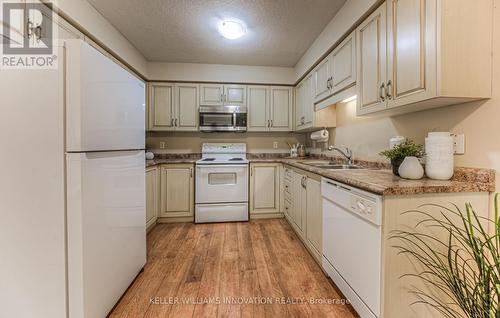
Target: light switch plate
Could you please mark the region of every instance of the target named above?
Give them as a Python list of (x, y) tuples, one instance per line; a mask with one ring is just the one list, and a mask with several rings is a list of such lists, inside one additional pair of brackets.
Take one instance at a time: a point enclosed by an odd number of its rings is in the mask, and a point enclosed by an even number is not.
[(160, 143), (160, 149), (165, 149), (166, 147), (166, 142), (162, 141)]
[(273, 147), (274, 149), (278, 149), (278, 142), (276, 141), (274, 142), (273, 143)]
[(465, 135), (463, 134), (452, 134), (452, 135), (454, 139), (454, 154), (458, 155), (462, 155), (465, 154)]

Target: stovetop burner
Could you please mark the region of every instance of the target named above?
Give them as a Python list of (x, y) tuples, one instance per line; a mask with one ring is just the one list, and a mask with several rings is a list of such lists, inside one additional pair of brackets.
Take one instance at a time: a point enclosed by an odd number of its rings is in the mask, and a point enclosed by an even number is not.
[(215, 158), (204, 158), (206, 159), (202, 159), (202, 161), (206, 162), (207, 161), (215, 161)]
[(229, 161), (242, 161), (245, 159), (241, 158), (230, 158)]

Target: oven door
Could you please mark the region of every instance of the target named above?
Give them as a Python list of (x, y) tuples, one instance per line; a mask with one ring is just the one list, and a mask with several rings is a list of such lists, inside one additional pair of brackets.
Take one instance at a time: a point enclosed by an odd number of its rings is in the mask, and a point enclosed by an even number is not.
[(248, 202), (248, 165), (235, 165), (228, 164), (224, 165), (196, 165), (196, 204), (217, 203), (239, 203)]

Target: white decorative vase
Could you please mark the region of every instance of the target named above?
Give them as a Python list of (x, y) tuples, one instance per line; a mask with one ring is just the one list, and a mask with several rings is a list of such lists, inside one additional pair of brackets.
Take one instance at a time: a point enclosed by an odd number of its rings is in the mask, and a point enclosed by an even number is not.
[(435, 132), (429, 133), (425, 141), (426, 162), (425, 171), (428, 178), (439, 180), (447, 180), (451, 179), (454, 173), (454, 164), (453, 139), (449, 132)]
[(424, 170), (418, 158), (416, 157), (406, 157), (400, 166), (398, 171), (399, 171), (400, 178), (401, 177), (406, 179), (417, 180), (422, 178), (424, 174)]
[(152, 152), (146, 152), (145, 154), (145, 158), (148, 160), (150, 160), (154, 159), (154, 153)]

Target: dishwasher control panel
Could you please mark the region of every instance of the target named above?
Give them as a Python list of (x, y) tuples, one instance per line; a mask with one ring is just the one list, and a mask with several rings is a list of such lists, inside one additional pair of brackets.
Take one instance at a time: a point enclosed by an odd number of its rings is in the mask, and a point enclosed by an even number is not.
[(378, 195), (356, 188), (329, 179), (323, 178), (322, 181), (322, 197), (346, 209), (352, 213), (377, 225), (381, 225), (382, 219), (382, 197)]

